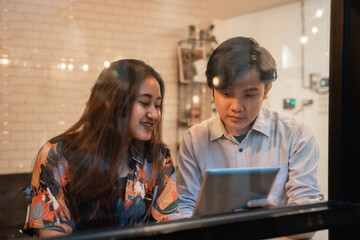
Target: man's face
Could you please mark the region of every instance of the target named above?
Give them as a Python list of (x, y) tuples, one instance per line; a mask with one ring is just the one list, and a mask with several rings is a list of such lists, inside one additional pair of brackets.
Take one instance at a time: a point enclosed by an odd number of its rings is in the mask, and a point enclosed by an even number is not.
[(246, 73), (237, 78), (235, 82), (229, 88), (225, 89), (214, 90), (214, 99), (217, 110), (228, 132), (234, 136), (239, 136), (247, 133), (261, 110), (262, 104), (272, 86), (271, 82), (265, 90), (265, 84), (260, 78), (258, 71), (251, 69)]

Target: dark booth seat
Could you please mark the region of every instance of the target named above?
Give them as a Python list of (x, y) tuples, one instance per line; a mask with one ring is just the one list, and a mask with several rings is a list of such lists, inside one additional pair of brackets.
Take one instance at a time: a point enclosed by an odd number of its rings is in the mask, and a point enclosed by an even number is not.
[(0, 175), (0, 239), (10, 239), (21, 238), (26, 237), (22, 232), (26, 216), (28, 200), (29, 200), (30, 196), (31, 173), (22, 173), (20, 174), (10, 174)]

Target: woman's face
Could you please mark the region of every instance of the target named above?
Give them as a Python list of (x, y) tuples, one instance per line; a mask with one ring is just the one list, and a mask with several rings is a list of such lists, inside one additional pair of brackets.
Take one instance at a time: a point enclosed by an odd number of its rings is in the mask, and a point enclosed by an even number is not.
[(158, 81), (153, 77), (148, 77), (143, 83), (136, 98), (135, 102), (132, 109), (129, 128), (130, 135), (131, 139), (146, 141), (150, 140), (152, 132), (154, 128), (159, 122), (161, 118), (161, 113), (160, 109), (162, 98)]

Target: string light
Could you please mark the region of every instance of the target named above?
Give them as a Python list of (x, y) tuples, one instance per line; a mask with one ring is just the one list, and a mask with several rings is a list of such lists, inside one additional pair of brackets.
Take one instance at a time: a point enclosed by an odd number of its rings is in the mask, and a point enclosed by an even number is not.
[(10, 59), (4, 58), (2, 60), (1, 58), (1, 63), (4, 65), (8, 65), (10, 61), (8, 60)]
[(318, 32), (318, 28), (314, 26), (313, 28), (312, 26), (312, 33), (315, 34)]
[(64, 70), (66, 69), (66, 64), (64, 63), (63, 62), (60, 66), (61, 69)]
[(308, 42), (308, 37), (306, 36), (302, 36), (300, 39), (301, 43), (305, 44), (306, 43)]
[(90, 67), (86, 64), (85, 63), (82, 67), (83, 71), (87, 72), (89, 68)]
[(322, 9), (318, 9), (316, 12), (316, 16), (319, 18), (321, 18), (323, 15), (323, 10)]
[(199, 103), (200, 99), (198, 95), (194, 95), (193, 97), (193, 101), (195, 104)]

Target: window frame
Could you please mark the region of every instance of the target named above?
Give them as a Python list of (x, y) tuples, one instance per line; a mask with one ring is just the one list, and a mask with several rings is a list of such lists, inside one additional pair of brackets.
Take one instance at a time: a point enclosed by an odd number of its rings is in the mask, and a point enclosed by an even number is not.
[(66, 239), (114, 239), (118, 238), (125, 239), (183, 239), (196, 237), (210, 239), (224, 238), (229, 239), (252, 239), (267, 238), (320, 230), (329, 229), (329, 239), (345, 239), (357, 235), (360, 224), (360, 191), (356, 191), (360, 182), (360, 175), (358, 171), (360, 164), (357, 151), (360, 132), (360, 120), (356, 111), (360, 102), (360, 82), (359, 78), (360, 72), (360, 45), (360, 31), (357, 30), (360, 23), (360, 1), (355, 0), (331, 0), (330, 61), (330, 68), (329, 79), (330, 83), (329, 98), (329, 201), (316, 204), (262, 210), (203, 218), (183, 220), (113, 229), (106, 231), (76, 234), (66, 237)]

